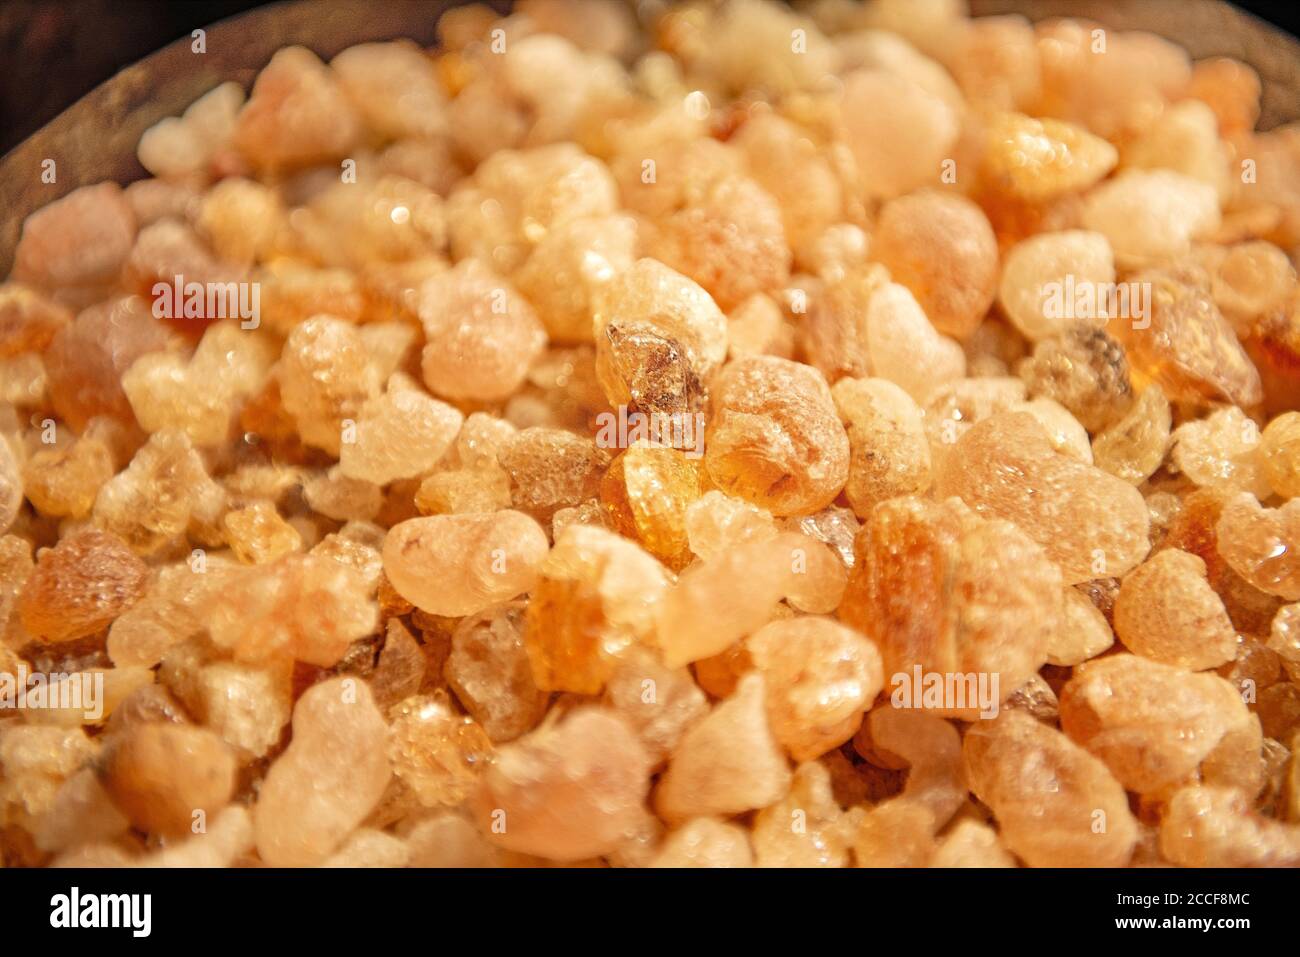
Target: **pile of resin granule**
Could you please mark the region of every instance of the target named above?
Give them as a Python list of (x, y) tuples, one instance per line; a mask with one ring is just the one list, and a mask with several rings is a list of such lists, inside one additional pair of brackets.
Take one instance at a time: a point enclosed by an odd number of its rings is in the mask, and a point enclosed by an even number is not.
[[(609, 0), (521, 0), (506, 19), (478, 5), (448, 11), (433, 50), (403, 41), (355, 46), (326, 63), (301, 46), (279, 51), (247, 91), (227, 83), (145, 133), (137, 152), (151, 179), (79, 188), (27, 218), (0, 305), (0, 859), (7, 866), (1279, 866), (1300, 864), (1300, 415), (1300, 126), (1255, 132), (1261, 85), (1250, 67), (1224, 58), (1196, 62), (1163, 38), (1069, 20), (967, 19), (959, 0), (623, 4)], [(52, 688), (99, 688), (97, 702), (15, 703), (19, 678), (64, 675)], [(174, 278), (233, 298), (167, 303)], [(702, 425), (696, 433), (636, 434), (649, 421)]]

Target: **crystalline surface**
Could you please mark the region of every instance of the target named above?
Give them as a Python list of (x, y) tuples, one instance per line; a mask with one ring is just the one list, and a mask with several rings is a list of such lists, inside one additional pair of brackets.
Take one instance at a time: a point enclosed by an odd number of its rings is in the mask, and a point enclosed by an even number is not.
[[(875, 641), (882, 656), (886, 680), (892, 685), (896, 674), (909, 678), (914, 667), (941, 674), (998, 673), (1000, 693), (1009, 695), (1045, 663), (1049, 636), (1057, 627), (1061, 616), (1060, 573), (1043, 550), (1006, 521), (981, 519), (955, 498), (937, 504), (913, 498), (898, 498), (878, 505), (860, 533), (857, 545), (858, 559), (840, 610), (840, 618)], [(936, 714), (973, 718), (980, 710), (977, 701), (943, 701)]]
[(1047, 434), (1028, 414), (1006, 412), (978, 424), (959, 440), (951, 455), (941, 461), (935, 484), (939, 495), (958, 495), (978, 513), (1011, 521), (1041, 545), (1059, 565), (1068, 585), (1104, 574), (1118, 575), (1134, 567), (1148, 552), (1149, 515), (1141, 495), (1130, 484), (1054, 450)]
[(63, 539), (56, 547), (42, 551), (17, 603), (17, 610), (25, 629), (33, 636), (48, 642), (69, 641), (95, 634), (139, 599), (147, 588), (147, 568), (118, 537), (92, 528), (86, 528)]
[(718, 381), (705, 461), (711, 478), (725, 491), (745, 498), (779, 515), (814, 512), (828, 504), (843, 486), (848, 473), (849, 443), (824, 379), (809, 367), (773, 357), (749, 357), (729, 364)]
[[(992, 809), (1007, 847), (1032, 866), (1120, 866), (1128, 862), (1137, 838), (1137, 827), (1123, 790), (1104, 764), (1061, 734), (1019, 711), (1010, 711), (993, 721), (974, 724), (963, 742), (963, 757), (972, 792)], [(1093, 827), (1101, 813), (1105, 829)]]
[(1116, 654), (1079, 666), (1060, 697), (1061, 726), (1068, 736), (1103, 761), (1126, 788), (1144, 794), (1158, 793), (1186, 779), (1220, 742), (1228, 731), (1247, 722), (1249, 715), (1236, 690), (1225, 680), (1210, 674), (1191, 674), (1132, 655)]

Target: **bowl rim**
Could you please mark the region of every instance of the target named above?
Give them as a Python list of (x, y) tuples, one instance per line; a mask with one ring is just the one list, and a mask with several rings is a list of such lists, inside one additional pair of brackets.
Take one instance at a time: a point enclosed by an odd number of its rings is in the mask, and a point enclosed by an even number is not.
[[(206, 53), (192, 51), (193, 35), (170, 43), (105, 80), (0, 158), (0, 275), (8, 276), (24, 219), (33, 212), (80, 187), (109, 180), (124, 186), (148, 175), (136, 158), (136, 146), (144, 131), (163, 118), (177, 115), (197, 98), (220, 83), (233, 80), (247, 88), (274, 52), (286, 45), (303, 45), (326, 59), (357, 43), (407, 38), (428, 47), (436, 42), (436, 23), (445, 10), (470, 0), (283, 0), (221, 19), (205, 28)], [(1092, 19), (1113, 30), (1148, 30), (1181, 45), (1193, 59), (1228, 55), (1251, 65), (1260, 75), (1264, 90), (1260, 129), (1300, 119), (1300, 40), (1223, 0), (969, 0), (971, 16), (1022, 14), (1035, 21), (1057, 17)], [(55, 182), (42, 182), (43, 162), (55, 160)], [(508, 10), (510, 0), (487, 0), (498, 12)]]

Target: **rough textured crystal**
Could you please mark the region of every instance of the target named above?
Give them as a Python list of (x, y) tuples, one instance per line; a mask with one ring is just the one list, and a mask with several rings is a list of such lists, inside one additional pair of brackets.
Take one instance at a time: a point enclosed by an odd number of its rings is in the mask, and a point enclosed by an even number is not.
[(111, 182), (79, 188), (32, 214), (24, 221), (22, 233), (14, 253), (14, 278), (18, 281), (53, 289), (77, 285), (94, 286), (109, 283), (116, 278), (130, 250), (135, 237), (136, 220), (119, 187)]
[(599, 693), (614, 667), (614, 660), (626, 647), (652, 633), (656, 605), (667, 586), (667, 572), (652, 556), (636, 545), (604, 529), (581, 525), (568, 527), (539, 568), (539, 579), (532, 591), (525, 624), (524, 639), (538, 688), (588, 694)]
[(1119, 155), (1111, 144), (1077, 125), (1049, 118), (1037, 119), (1015, 113), (1000, 113), (992, 117), (984, 126), (986, 142), (982, 171), (993, 188), (1025, 201), (1042, 202), (1063, 194), (1085, 190), (1104, 177), (1116, 164)]
[(412, 697), (395, 705), (390, 712), (388, 755), (394, 772), (413, 792), (424, 806), (459, 805), (471, 793), (494, 756), (492, 743), (480, 725), (471, 718), (454, 712), (444, 691)]
[(521, 603), (509, 603), (493, 607), (461, 620), (452, 635), (450, 653), (443, 668), (446, 680), (462, 705), (482, 726), (493, 742), (500, 743), (511, 740), (532, 729), (544, 714), (550, 695), (537, 689), (523, 636), (523, 621), (525, 606)]
[(764, 676), (768, 719), (774, 734), (797, 762), (813, 759), (850, 739), (885, 681), (880, 656), (874, 644), (849, 628), (824, 617), (807, 616), (769, 623), (745, 642), (758, 671)]
[(872, 241), (872, 257), (887, 267), (893, 280), (909, 288), (935, 327), (942, 333), (962, 338), (973, 332), (992, 303), (997, 283), (998, 257), (996, 240), (987, 219), (978, 206), (959, 196), (936, 191), (915, 193), (894, 200), (883, 207)]
[(857, 515), (866, 518), (876, 503), (892, 497), (924, 493), (931, 483), (931, 460), (922, 411), (902, 389), (883, 379), (842, 379), (832, 387), (832, 395), (849, 437), (850, 459), (845, 494)]
[(680, 569), (693, 558), (689, 545), (686, 521), (688, 508), (701, 494), (701, 468), (697, 460), (678, 449), (639, 444), (633, 446), (615, 460), (601, 483), (602, 498), (619, 531), (638, 540), (654, 555), (672, 569)]
[(1132, 655), (1116, 654), (1079, 666), (1060, 697), (1061, 726), (1068, 736), (1103, 761), (1126, 788), (1144, 794), (1158, 794), (1186, 779), (1211, 754), (1227, 732), (1249, 721), (1249, 713), (1236, 690), (1226, 680), (1210, 674), (1194, 674)]
[(1092, 432), (1098, 432), (1113, 424), (1127, 413), (1133, 404), (1134, 396), (1125, 349), (1104, 331), (1081, 326), (1037, 344), (1031, 357), (1024, 361), (1017, 371), (1033, 395), (1054, 399), (1072, 412), (1079, 422)]
[(1159, 552), (1124, 578), (1114, 609), (1115, 631), (1123, 644), (1135, 653), (1159, 662), (1199, 671), (1215, 667), (1233, 659), (1237, 650), (1237, 635), (1221, 600), (1206, 581), (1206, 565), (1199, 557), (1172, 547)]
[(17, 609), (24, 628), (33, 636), (47, 642), (69, 641), (95, 634), (139, 599), (147, 589), (147, 568), (118, 537), (92, 528), (84, 528), (62, 539), (56, 547), (39, 552), (37, 563), (19, 597)]
[(1130, 484), (1054, 450), (1047, 434), (1030, 415), (1009, 411), (979, 423), (961, 438), (951, 454), (940, 461), (935, 486), (940, 495), (958, 495), (978, 513), (1010, 520), (1040, 544), (1060, 567), (1068, 585), (1104, 575), (1119, 575), (1134, 567), (1149, 551), (1149, 515), (1140, 493)]
[[(953, 498), (937, 504), (913, 498), (897, 498), (878, 505), (860, 533), (856, 548), (858, 559), (840, 610), (840, 618), (875, 641), (880, 651), (887, 681), (901, 673), (910, 680), (914, 666), (938, 674), (998, 673), (1000, 693), (1008, 696), (1046, 661), (1049, 635), (1059, 626), (1062, 606), (1060, 574), (1043, 549), (1006, 521), (982, 519)], [(972, 718), (981, 711), (977, 702), (952, 700), (934, 712), (941, 715)]]
[(963, 758), (972, 792), (992, 809), (1007, 847), (1031, 866), (1122, 866), (1128, 862), (1137, 838), (1137, 828), (1123, 789), (1103, 763), (1070, 741), (1065, 735), (1046, 726), (1021, 711), (1009, 711), (994, 721), (974, 724), (964, 739)]
[(1150, 317), (1109, 323), (1124, 344), (1132, 365), (1159, 384), (1170, 399), (1204, 404), (1220, 400), (1244, 406), (1255, 405), (1262, 397), (1261, 377), (1239, 342), (1231, 326), (1214, 304), (1205, 276), (1196, 270), (1174, 268), (1149, 270), (1135, 275), (1131, 281), (1151, 284)]
[(815, 512), (829, 503), (843, 486), (848, 474), (849, 443), (824, 378), (810, 367), (773, 357), (748, 357), (729, 364), (717, 382), (705, 461), (711, 478), (725, 491), (743, 497), (779, 515)]
[(1003, 265), (998, 293), (999, 304), (1015, 326), (1029, 339), (1036, 341), (1065, 333), (1080, 319), (1088, 326), (1099, 327), (1106, 323), (1105, 302), (1097, 304), (1090, 314), (1078, 315), (1077, 303), (1067, 299), (1066, 289), (1090, 289), (1093, 295), (1115, 281), (1115, 268), (1109, 244), (1103, 234), (1080, 230), (1068, 230), (1034, 236), (1019, 243), (1010, 250)]
[(695, 412), (703, 384), (727, 356), (727, 318), (706, 291), (690, 279), (652, 259), (640, 259), (610, 284), (594, 315), (593, 328), (597, 350), (596, 373), (611, 405), (627, 405), (644, 412)]
[(361, 408), (357, 421), (354, 440), (343, 444), (340, 453), (340, 471), (344, 476), (381, 485), (400, 479), (417, 477), (430, 471), (450, 448), (460, 430), (464, 417), (458, 410), (425, 394), (413, 381), (399, 375), (390, 379), (385, 394), (369, 401)]

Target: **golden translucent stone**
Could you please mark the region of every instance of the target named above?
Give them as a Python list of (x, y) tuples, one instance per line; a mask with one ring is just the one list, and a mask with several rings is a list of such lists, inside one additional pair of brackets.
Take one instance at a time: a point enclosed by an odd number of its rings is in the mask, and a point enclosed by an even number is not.
[(613, 462), (601, 483), (601, 496), (619, 531), (636, 537), (645, 548), (672, 569), (679, 570), (693, 558), (688, 541), (686, 518), (687, 508), (701, 496), (701, 467), (698, 459), (692, 459), (682, 450), (650, 445), (634, 445)]
[(23, 625), (31, 635), (47, 642), (69, 641), (96, 633), (139, 599), (147, 589), (147, 567), (116, 536), (88, 527), (64, 538), (56, 547), (40, 552), (36, 565), (20, 595), (17, 607)]
[(1104, 764), (1061, 733), (1018, 711), (1008, 711), (995, 720), (974, 723), (963, 741), (963, 759), (971, 791), (993, 811), (1006, 845), (1030, 866), (1122, 866), (1128, 862), (1137, 839), (1137, 827), (1123, 789)]
[(1257, 404), (1263, 396), (1260, 374), (1242, 347), (1230, 323), (1222, 316), (1210, 293), (1208, 276), (1195, 268), (1173, 267), (1146, 271), (1133, 276), (1131, 282), (1151, 283), (1150, 319), (1114, 318), (1107, 327), (1125, 344), (1132, 366), (1158, 384), (1171, 400), (1205, 404), (1223, 401), (1246, 407)]
[[(872, 639), (880, 649), (885, 676), (912, 675), (914, 667), (940, 674), (998, 673), (998, 694), (1008, 696), (1042, 666), (1046, 659), (1049, 635), (1060, 625), (1062, 603), (1060, 573), (1043, 549), (1008, 522), (982, 519), (954, 498), (935, 503), (913, 498), (898, 498), (879, 504), (858, 537), (859, 558), (840, 608), (840, 618)], [(944, 702), (935, 714), (972, 719), (981, 709), (964, 695)]]
[(551, 695), (539, 690), (534, 681), (531, 662), (523, 639), (525, 605), (520, 601), (495, 606), (461, 620), (452, 634), (450, 650), (443, 668), (443, 674), (460, 703), (482, 726), (492, 740), (499, 743), (513, 739), (533, 728), (545, 713)]
[(303, 543), (298, 531), (280, 516), (272, 504), (265, 502), (257, 502), (245, 508), (229, 511), (223, 518), (222, 522), (230, 545), (237, 558), (245, 564), (266, 564), (301, 549)]
[(570, 525), (540, 568), (540, 576), (533, 588), (525, 619), (524, 638), (538, 689), (559, 690), (583, 694), (598, 694), (612, 671), (615, 657), (632, 643), (651, 634), (655, 603), (667, 586), (667, 571), (641, 547), (603, 529), (590, 526)]
[(472, 717), (456, 714), (445, 691), (437, 691), (432, 694), (409, 698), (395, 705), (390, 712), (388, 753), (395, 775), (413, 790), (421, 804), (427, 806), (458, 805), (468, 796), (493, 756), (494, 748), (485, 731)]
[(1251, 720), (1238, 692), (1228, 681), (1209, 673), (1194, 674), (1133, 655), (1117, 654), (1080, 665), (1062, 691), (1060, 702), (1061, 726), (1071, 739), (1102, 760), (1125, 788), (1144, 794), (1159, 793), (1192, 775), (1228, 732)]
[(1016, 113), (999, 113), (985, 124), (986, 150), (984, 157), (984, 172), (994, 186), (1018, 198), (1041, 203), (1063, 193), (1082, 191), (1100, 180), (1116, 165), (1118, 154), (1111, 144), (1078, 125), (1050, 118), (1038, 119)]

